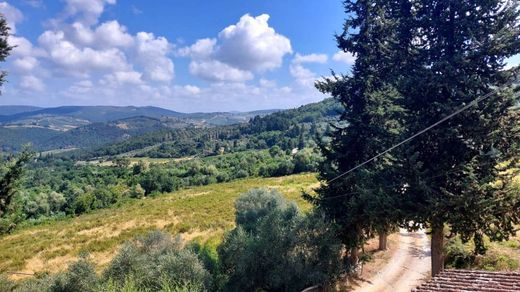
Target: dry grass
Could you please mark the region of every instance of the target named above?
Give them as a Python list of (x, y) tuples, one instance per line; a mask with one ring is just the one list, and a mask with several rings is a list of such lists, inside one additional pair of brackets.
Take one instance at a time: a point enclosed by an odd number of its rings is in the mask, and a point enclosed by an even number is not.
[(252, 188), (265, 187), (276, 188), (289, 199), (295, 201), (304, 209), (311, 208), (301, 197), (302, 190), (310, 190), (317, 182), (315, 174), (303, 174), (277, 178), (262, 178), (246, 179), (233, 182), (192, 188), (165, 195), (127, 202), (121, 206), (98, 211), (73, 218), (18, 230), (13, 234), (0, 238), (0, 273), (8, 271), (13, 272), (35, 273), (47, 271), (52, 273), (62, 270), (82, 252), (89, 252), (99, 268), (108, 263), (118, 248), (124, 241), (155, 229), (159, 229), (182, 236), (185, 240), (197, 239), (202, 240), (221, 238), (225, 230), (232, 229), (234, 218), (234, 201), (242, 193)]

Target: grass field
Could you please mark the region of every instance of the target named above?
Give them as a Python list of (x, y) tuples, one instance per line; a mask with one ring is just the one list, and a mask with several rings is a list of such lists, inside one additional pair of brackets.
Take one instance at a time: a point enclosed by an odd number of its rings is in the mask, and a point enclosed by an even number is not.
[[(265, 187), (278, 189), (285, 197), (298, 203), (305, 210), (311, 207), (301, 197), (302, 190), (310, 190), (318, 185), (314, 174), (302, 174), (276, 178), (259, 178), (247, 179), (226, 183), (193, 188), (151, 198), (126, 202), (119, 206), (94, 212), (74, 218), (67, 219), (42, 225), (18, 229), (14, 234), (0, 238), (0, 272), (19, 272), (31, 274), (42, 272), (56, 272), (64, 269), (83, 252), (88, 252), (100, 269), (107, 264), (121, 244), (134, 236), (143, 234), (155, 229), (159, 229), (182, 236), (184, 240), (219, 240), (225, 231), (233, 228), (234, 214), (234, 201), (242, 193), (252, 188)], [(12, 278), (19, 278), (24, 276), (16, 275)]]

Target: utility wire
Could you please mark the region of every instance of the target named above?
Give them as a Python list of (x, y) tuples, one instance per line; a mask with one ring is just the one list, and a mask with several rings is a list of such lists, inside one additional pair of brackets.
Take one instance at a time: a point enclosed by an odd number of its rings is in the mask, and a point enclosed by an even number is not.
[[(339, 198), (349, 196), (355, 194), (359, 194), (362, 192), (360, 191), (355, 191), (353, 192), (347, 193), (345, 194), (328, 197), (322, 198), (319, 200), (326, 200)], [(444, 176), (449, 174), (458, 172), (460, 170), (451, 170), (453, 171), (444, 172), (443, 174), (439, 174), (434, 176), (423, 178), (423, 180), (429, 180)], [(397, 184), (387, 185), (383, 188), (385, 189), (401, 186), (404, 187), (403, 183), (395, 183)]]
[(412, 140), (428, 131), (437, 126), (459, 114), (464, 111), (476, 105), (480, 102), (488, 98), (499, 91), (507, 87), (520, 80), (519, 78), (515, 80), (507, 83), (474, 100), (468, 104), (460, 108), (454, 112), (445, 117), (422, 130), (418, 132), (406, 139), (396, 144), (382, 152), (363, 162), (339, 175), (335, 177), (328, 181), (328, 184), (338, 179), (343, 177), (348, 174), (375, 160), (398, 147)]

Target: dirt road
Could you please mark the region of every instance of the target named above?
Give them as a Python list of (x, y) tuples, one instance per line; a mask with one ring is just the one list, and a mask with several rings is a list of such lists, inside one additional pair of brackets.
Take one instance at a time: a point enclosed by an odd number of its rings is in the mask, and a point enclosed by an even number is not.
[(370, 279), (367, 279), (357, 288), (353, 291), (360, 292), (378, 292), (389, 291), (393, 292), (408, 291), (417, 286), (430, 276), (430, 261), (429, 240), (427, 236), (423, 231), (413, 232), (411, 233), (403, 229), (399, 233), (399, 247), (394, 253), (390, 261), (386, 266)]

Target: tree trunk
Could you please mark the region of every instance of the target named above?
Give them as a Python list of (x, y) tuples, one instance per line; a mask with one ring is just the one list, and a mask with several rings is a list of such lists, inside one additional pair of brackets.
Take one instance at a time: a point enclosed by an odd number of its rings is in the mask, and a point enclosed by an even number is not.
[(379, 232), (379, 250), (386, 250), (387, 248), (387, 233), (385, 232)]
[(359, 262), (359, 251), (358, 247), (354, 247), (350, 249), (349, 261), (351, 266), (354, 270), (356, 268)]
[(435, 276), (441, 272), (444, 268), (444, 253), (443, 249), (444, 239), (444, 232), (443, 228), (444, 228), (443, 224), (439, 224), (441, 225), (436, 225), (432, 226), (431, 252), (431, 260), (432, 276)]

